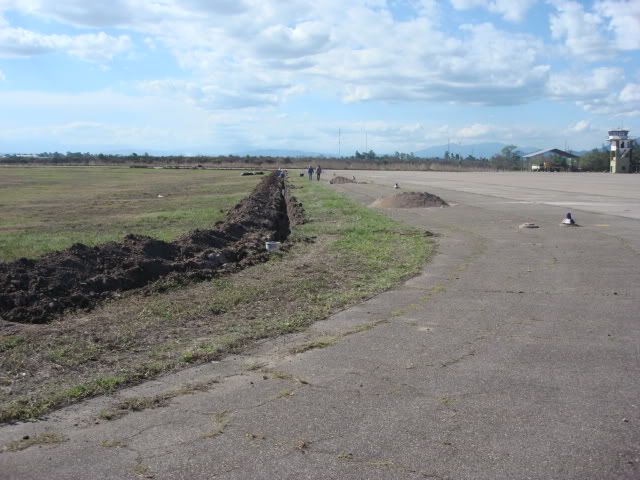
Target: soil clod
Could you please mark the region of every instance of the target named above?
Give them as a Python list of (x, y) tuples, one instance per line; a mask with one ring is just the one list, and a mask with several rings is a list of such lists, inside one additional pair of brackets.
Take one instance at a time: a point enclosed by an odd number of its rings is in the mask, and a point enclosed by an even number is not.
[(445, 207), (449, 206), (447, 202), (442, 199), (438, 196), (427, 192), (402, 192), (391, 196), (378, 199), (371, 204), (372, 207), (381, 208), (418, 208), (441, 207)]
[(353, 180), (346, 177), (341, 176), (337, 176), (332, 178), (329, 182), (331, 184), (340, 184), (353, 183), (357, 183), (354, 176)]

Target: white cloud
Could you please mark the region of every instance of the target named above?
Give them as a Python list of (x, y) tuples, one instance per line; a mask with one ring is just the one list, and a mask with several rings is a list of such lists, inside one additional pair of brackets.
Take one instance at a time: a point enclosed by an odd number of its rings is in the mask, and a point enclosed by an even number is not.
[[(529, 125), (523, 121), (523, 123), (502, 125), (497, 123), (475, 123), (463, 126), (452, 131), (451, 142), (462, 145), (467, 144), (489, 142), (500, 142), (508, 144), (515, 144), (520, 147), (524, 147), (552, 145), (557, 142), (561, 142), (566, 133), (564, 133), (562, 125), (555, 124), (551, 119), (547, 125)], [(577, 139), (578, 133), (575, 133)]]
[(573, 133), (577, 133), (584, 132), (591, 129), (591, 126), (589, 122), (585, 120), (581, 120), (576, 123), (575, 124), (570, 126), (568, 130)]
[[(583, 73), (553, 71), (546, 59), (553, 55), (541, 39), (525, 33), (514, 33), (514, 25), (505, 31), (490, 23), (464, 25), (453, 31), (442, 11), (449, 6), (435, 0), (396, 0), (397, 10), (390, 8), (391, 0), (324, 0), (319, 2), (263, 0), (160, 0), (152, 2), (145, 0), (58, 0), (0, 0), (0, 56), (28, 56), (60, 51), (84, 60), (104, 63), (134, 47), (131, 38), (142, 38), (147, 47), (139, 54), (172, 54), (182, 71), (167, 76), (182, 76), (183, 80), (159, 77), (140, 83), (140, 91), (168, 101), (186, 103), (190, 108), (228, 115), (238, 108), (244, 112), (271, 111), (292, 97), (306, 91), (325, 98), (340, 98), (346, 102), (380, 101), (391, 102), (443, 102), (478, 105), (517, 105), (545, 98), (576, 102), (588, 111), (607, 112), (619, 101), (636, 104), (636, 84), (626, 83), (622, 63)], [(593, 6), (570, 0), (552, 0), (551, 29), (556, 42), (562, 44), (563, 52), (586, 60), (605, 59), (609, 53), (638, 47), (637, 3), (620, 0), (597, 0)], [(537, 1), (533, 0), (449, 0), (455, 9), (483, 8), (510, 21), (520, 21)], [(3, 5), (24, 15), (38, 17), (64, 31), (65, 35), (46, 34), (14, 27), (2, 19)], [(459, 127), (461, 138), (480, 138), (484, 128), (489, 136), (503, 133), (483, 123)], [(406, 10), (416, 14), (398, 21), (393, 14)], [(389, 128), (394, 131), (407, 133), (403, 128)], [(570, 68), (581, 68), (573, 61)]]
[(193, 104), (212, 110), (263, 107), (276, 105), (283, 102), (286, 97), (300, 93), (302, 87), (288, 84), (261, 84), (250, 79), (243, 79), (249, 82), (239, 89), (225, 87), (223, 82), (217, 82), (213, 79), (209, 82), (200, 82), (167, 79), (140, 82), (138, 86), (140, 90), (146, 94), (163, 95), (181, 98)]
[(464, 10), (477, 7), (485, 7), (489, 4), (487, 0), (450, 0), (453, 7), (458, 10)]
[(632, 84), (627, 84), (622, 90), (619, 95), (619, 100), (622, 102), (626, 102), (640, 104), (640, 84), (634, 83)]
[[(326, 64), (320, 62), (315, 68), (327, 76), (332, 74), (346, 83), (344, 97), (345, 101), (380, 100), (433, 100), (463, 103), (500, 105), (522, 103), (530, 99), (539, 97), (543, 93), (549, 67), (537, 62), (543, 45), (530, 36), (506, 33), (495, 28), (492, 24), (466, 25), (461, 27), (462, 38), (448, 37), (424, 23), (416, 22), (403, 28), (385, 27), (385, 42), (383, 46), (372, 40), (369, 48), (339, 50), (331, 53), (332, 58), (321, 58)], [(414, 38), (423, 38), (425, 42), (416, 42)]]
[(484, 8), (494, 13), (501, 15), (506, 20), (514, 22), (518, 22), (522, 20), (527, 12), (538, 0), (450, 0), (453, 7), (459, 10), (465, 10), (477, 7)]
[(612, 45), (601, 31), (603, 20), (601, 16), (595, 13), (587, 12), (582, 4), (574, 1), (557, 0), (553, 2), (558, 14), (550, 15), (550, 26), (553, 38), (557, 40), (563, 40), (566, 47), (570, 53), (591, 61), (603, 59), (612, 52)]
[(627, 83), (620, 89), (615, 91), (605, 98), (589, 102), (583, 102), (582, 106), (587, 110), (596, 113), (617, 116), (640, 116), (640, 84), (634, 83)]
[(640, 116), (640, 84), (628, 83), (621, 88), (617, 88), (613, 90), (607, 95), (577, 101), (576, 103), (587, 111), (599, 114), (614, 116)]
[[(342, 153), (351, 154), (356, 150), (371, 149), (377, 152), (414, 151), (436, 144), (442, 145), (450, 137), (452, 143), (477, 143), (481, 141), (499, 141), (521, 145), (560, 146), (566, 135), (564, 125), (553, 125), (553, 120), (543, 127), (532, 127), (525, 124), (506, 126), (480, 123), (443, 125), (438, 117), (422, 122), (396, 122), (381, 120), (362, 121), (332, 120), (309, 114), (276, 115), (273, 110), (227, 110), (212, 114), (190, 102), (171, 98), (161, 92), (139, 96), (103, 91), (74, 94), (60, 94), (27, 91), (23, 92), (0, 92), (0, 101), (4, 115), (0, 116), (0, 140), (5, 151), (25, 151), (24, 144), (31, 151), (90, 151), (127, 149), (176, 151), (196, 153), (220, 153), (246, 151), (256, 148), (286, 148), (338, 153), (338, 129), (341, 129)], [(587, 131), (573, 135), (572, 146), (584, 143), (588, 147), (592, 146), (593, 134)]]
[(571, 0), (548, 0), (555, 8), (557, 13), (550, 16), (550, 26), (553, 38), (564, 42), (564, 46), (570, 54), (588, 61), (606, 60), (618, 51), (628, 51), (640, 49), (640, 2), (627, 0), (605, 0), (595, 1), (591, 10), (586, 9), (584, 3)]
[[(227, 139), (217, 131), (222, 120), (211, 117), (208, 113), (185, 102), (152, 95), (139, 96), (125, 95), (109, 91), (99, 91), (73, 94), (30, 91), (0, 92), (0, 104), (4, 110), (0, 120), (0, 138), (4, 143), (19, 142), (29, 145), (40, 145), (44, 149), (56, 148), (61, 149), (95, 146), (105, 148), (132, 146), (143, 148), (157, 147), (170, 149), (177, 145), (184, 147), (214, 143), (213, 138), (224, 146)], [(227, 114), (232, 122), (233, 117)]]
[(102, 32), (94, 34), (85, 34), (74, 36), (54, 34), (50, 35), (41, 34), (21, 28), (3, 28), (0, 32), (0, 56), (11, 57), (26, 57), (60, 51), (87, 61), (103, 62), (111, 60), (114, 56), (127, 50), (131, 47), (131, 42), (128, 36), (122, 35), (118, 37), (112, 37)]
[(464, 127), (460, 129), (456, 133), (457, 137), (466, 139), (470, 138), (485, 137), (490, 134), (498, 130), (496, 126), (488, 124), (481, 124), (477, 123), (469, 126)]
[[(191, 99), (212, 110), (231, 107), (275, 105), (297, 92), (312, 91), (342, 95), (345, 101), (382, 100), (396, 101), (431, 100), (481, 104), (517, 104), (542, 96), (549, 68), (539, 61), (543, 43), (528, 35), (504, 32), (489, 24), (467, 26), (457, 34), (446, 34), (437, 24), (438, 16), (432, 13), (440, 8), (433, 0), (411, 1), (417, 18), (396, 22), (385, 0), (326, 0), (322, 2), (258, 0), (207, 2), (203, 0), (150, 2), (139, 0), (96, 1), (88, 3), (80, 0), (22, 0), (14, 6), (26, 13), (78, 26), (102, 28), (126, 28), (141, 34), (149, 48), (168, 49), (182, 68), (191, 73)], [(103, 61), (131, 46), (128, 37), (94, 36), (80, 40), (38, 34), (28, 35), (13, 28), (12, 41), (0, 42), (0, 52), (21, 54), (62, 49), (81, 58), (92, 58), (103, 52)], [(486, 7), (514, 20), (534, 2), (528, 0), (508, 2), (496, 0), (486, 2)], [(23, 37), (22, 44), (13, 40)]]
[(548, 87), (549, 95), (553, 98), (560, 100), (581, 100), (599, 97), (604, 97), (610, 95), (618, 85), (624, 82), (624, 71), (618, 67), (603, 67), (595, 69), (589, 73), (585, 72), (565, 72), (551, 75), (549, 80)]
[(603, 17), (607, 18), (609, 22), (608, 29), (613, 31), (617, 48), (621, 50), (636, 50), (640, 49), (640, 2), (636, 1), (622, 0), (606, 0), (595, 3), (595, 11)]
[(122, 35), (117, 37), (112, 37), (102, 32), (95, 34), (89, 34), (76, 36), (71, 38), (66, 49), (70, 55), (74, 56), (87, 61), (103, 62), (112, 60), (114, 56), (122, 53), (130, 49), (132, 45), (130, 38), (126, 35)]
[(273, 58), (298, 58), (316, 54), (328, 47), (330, 38), (323, 25), (318, 22), (304, 22), (292, 28), (281, 25), (275, 25), (269, 27), (260, 33), (256, 48), (258, 54)]
[[(142, 17), (146, 17), (150, 20), (154, 19), (153, 12), (169, 11), (166, 7), (167, 2), (146, 2), (139, 0), (93, 0), (89, 2), (78, 0), (57, 0), (53, 2), (46, 0), (15, 0), (12, 7), (30, 15), (35, 15), (59, 21), (64, 23), (82, 27), (95, 27), (99, 28), (129, 25)], [(156, 20), (161, 17), (155, 16)]]

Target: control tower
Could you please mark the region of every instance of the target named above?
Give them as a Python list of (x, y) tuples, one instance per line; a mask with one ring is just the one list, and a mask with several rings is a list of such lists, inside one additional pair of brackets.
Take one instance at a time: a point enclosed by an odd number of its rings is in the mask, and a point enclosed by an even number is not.
[(632, 167), (634, 164), (632, 160), (632, 139), (628, 137), (629, 130), (617, 129), (608, 131), (608, 140), (610, 143), (610, 173), (629, 173), (633, 171)]

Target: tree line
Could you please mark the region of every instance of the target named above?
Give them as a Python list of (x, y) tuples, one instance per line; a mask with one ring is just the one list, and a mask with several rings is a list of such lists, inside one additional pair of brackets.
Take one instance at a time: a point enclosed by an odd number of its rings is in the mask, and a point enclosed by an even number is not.
[[(464, 156), (446, 151), (442, 157), (423, 158), (411, 153), (396, 152), (392, 154), (378, 154), (372, 150), (365, 152), (356, 151), (353, 156), (333, 157), (289, 157), (221, 155), (209, 156), (156, 155), (131, 153), (127, 155), (80, 152), (45, 152), (35, 155), (10, 155), (0, 156), (0, 163), (12, 165), (111, 165), (185, 167), (205, 166), (251, 168), (267, 168), (279, 166), (286, 168), (303, 168), (310, 164), (314, 165), (321, 164), (326, 168), (448, 170), (495, 170), (502, 171), (531, 170), (532, 161), (524, 158), (521, 151), (514, 145), (507, 145), (500, 152), (488, 158), (470, 155)], [(575, 169), (583, 171), (609, 171), (609, 148), (604, 146), (586, 153), (570, 164), (563, 158), (559, 157), (550, 159), (563, 170)]]

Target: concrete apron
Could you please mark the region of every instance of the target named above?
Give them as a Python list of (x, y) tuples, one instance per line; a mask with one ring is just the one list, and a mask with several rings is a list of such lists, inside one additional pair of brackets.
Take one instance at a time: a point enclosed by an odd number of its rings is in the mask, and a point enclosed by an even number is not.
[[(617, 238), (595, 229), (559, 227), (564, 211), (516, 204), (494, 205), (485, 197), (429, 190), (460, 204), (447, 209), (393, 210), (391, 215), (439, 234), (437, 253), (422, 274), (400, 287), (314, 325), (308, 332), (265, 342), (249, 354), (184, 371), (119, 393), (116, 397), (101, 397), (54, 413), (45, 421), (0, 428), (0, 444), (44, 432), (56, 432), (67, 438), (65, 442), (0, 454), (0, 478), (40, 479), (110, 478), (239, 478), (443, 478), (468, 479), (563, 478), (636, 478), (640, 476), (639, 353), (640, 327), (636, 317), (640, 263), (634, 239)], [(209, 390), (176, 397), (168, 407), (138, 412), (110, 422), (96, 420), (100, 411), (120, 398), (158, 394), (194, 381), (219, 380)], [(340, 337), (333, 346), (291, 355), (294, 345), (327, 335)], [(348, 185), (339, 187), (367, 204), (380, 192), (376, 185)], [(603, 223), (597, 214), (580, 213), (578, 222)], [(535, 221), (540, 229), (517, 229), (525, 221)]]

